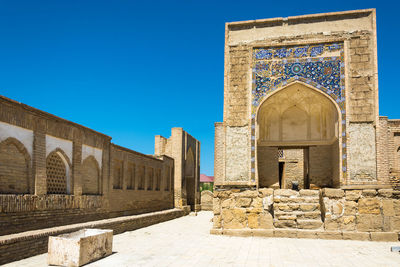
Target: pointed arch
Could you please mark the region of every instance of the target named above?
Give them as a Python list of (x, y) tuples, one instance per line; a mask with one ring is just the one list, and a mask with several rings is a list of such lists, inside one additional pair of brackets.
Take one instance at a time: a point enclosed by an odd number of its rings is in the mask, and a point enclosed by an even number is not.
[(9, 137), (0, 143), (0, 193), (7, 194), (24, 194), (33, 193), (33, 188), (34, 182), (32, 178), (31, 171), (31, 158), (26, 148), (20, 141), (13, 137)]
[(69, 159), (65, 152), (61, 148), (57, 148), (49, 153), (46, 159), (46, 168), (47, 194), (71, 194), (72, 190), (71, 171), (71, 164)]
[(84, 159), (82, 163), (81, 171), (82, 194), (87, 195), (95, 195), (100, 194), (101, 183), (100, 174), (100, 169), (99, 164), (95, 157), (92, 154)]
[[(342, 163), (341, 137), (342, 127), (342, 113), (338, 104), (332, 96), (323, 91), (308, 84), (299, 81), (295, 81), (289, 84), (277, 89), (261, 99), (260, 104), (256, 109), (255, 118), (255, 145), (256, 149), (255, 158), (255, 166), (259, 186), (279, 186), (281, 174), (278, 169), (281, 163), (275, 154), (281, 148), (290, 149), (301, 156), (298, 160), (298, 164), (308, 164), (303, 167), (299, 165), (292, 167), (298, 169), (298, 176), (304, 177), (304, 183), (319, 187), (328, 186), (339, 186), (342, 175), (341, 169)], [(279, 129), (275, 136), (279, 136), (278, 140), (265, 133), (265, 129)], [(297, 153), (293, 149), (304, 150), (300, 153)], [(302, 167), (305, 174), (301, 172)]]
[(186, 154), (185, 165), (185, 176), (192, 177), (194, 177), (194, 172), (195, 174), (194, 167), (195, 167), (194, 160), (194, 154), (192, 148), (193, 147), (189, 147), (189, 148)]

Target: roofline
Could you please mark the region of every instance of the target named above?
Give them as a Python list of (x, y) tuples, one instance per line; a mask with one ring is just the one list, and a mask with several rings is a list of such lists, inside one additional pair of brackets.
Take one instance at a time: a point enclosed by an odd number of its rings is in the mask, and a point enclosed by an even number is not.
[(280, 17), (265, 19), (250, 20), (242, 21), (227, 22), (226, 24), (229, 28), (229, 26), (240, 26), (262, 24), (270, 24), (282, 22), (289, 22), (294, 21), (314, 19), (321, 18), (328, 18), (337, 16), (360, 15), (367, 15), (371, 13), (376, 13), (375, 7), (370, 9), (365, 9), (345, 11), (335, 12), (321, 13), (305, 15), (294, 16), (284, 17)]
[(0, 95), (0, 100), (3, 100), (10, 103), (10, 104), (17, 105), (30, 112), (35, 113), (35, 116), (36, 115), (49, 118), (54, 119), (58, 121), (62, 121), (62, 122), (71, 124), (76, 127), (81, 128), (82, 128), (96, 134), (100, 135), (109, 139), (110, 140), (113, 138), (109, 136), (82, 125), (65, 119), (52, 114), (33, 107), (28, 105), (9, 98), (2, 95)]
[[(163, 160), (152, 155), (144, 154), (140, 152), (133, 150), (129, 148), (123, 147), (119, 145), (112, 143), (111, 144), (115, 149), (130, 153), (135, 154), (135, 155), (145, 157), (149, 159), (163, 162)], [(170, 157), (165, 155), (161, 155), (169, 158), (173, 160), (174, 159)]]

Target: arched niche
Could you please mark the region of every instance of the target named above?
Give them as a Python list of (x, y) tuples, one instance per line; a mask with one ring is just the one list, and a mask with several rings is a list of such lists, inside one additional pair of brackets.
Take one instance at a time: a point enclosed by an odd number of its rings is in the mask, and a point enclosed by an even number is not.
[[(260, 187), (276, 187), (284, 184), (290, 188), (291, 184), (280, 181), (285, 170), (282, 164), (287, 164), (286, 170), (293, 176), (308, 180), (299, 182), (303, 186), (326, 187), (337, 186), (340, 182), (340, 143), (339, 138), (340, 126), (339, 122), (340, 114), (339, 108), (330, 96), (315, 88), (300, 82), (294, 82), (288, 86), (278, 89), (266, 97), (258, 107), (256, 119), (256, 137), (257, 151), (256, 155), (258, 182)], [(286, 159), (277, 157), (278, 150), (288, 150), (286, 155), (298, 155)], [(292, 166), (295, 162), (300, 166)], [(295, 149), (301, 150), (296, 153)], [(293, 174), (294, 170), (298, 172)]]
[(30, 165), (31, 161), (30, 156), (27, 150), (23, 144), (15, 138), (10, 137), (0, 143), (0, 194), (24, 194), (33, 193), (33, 181), (31, 181), (30, 169)]
[(57, 148), (48, 155), (46, 159), (46, 168), (47, 194), (71, 194), (72, 189), (71, 174), (71, 165), (69, 160), (65, 153), (61, 149)]
[(100, 194), (100, 170), (99, 165), (97, 161), (94, 157), (95, 156), (88, 156), (84, 161), (83, 159), (81, 171), (82, 169), (82, 181), (81, 179), (82, 187), (82, 194), (89, 195), (95, 195)]

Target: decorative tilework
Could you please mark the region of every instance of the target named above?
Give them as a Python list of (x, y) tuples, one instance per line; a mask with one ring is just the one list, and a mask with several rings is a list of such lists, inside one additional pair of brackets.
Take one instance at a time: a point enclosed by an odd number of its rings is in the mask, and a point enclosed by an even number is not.
[[(342, 163), (343, 177), (346, 177), (347, 164), (346, 149), (346, 121), (344, 69), (344, 56), (342, 43), (329, 43), (331, 44), (309, 45), (294, 47), (260, 48), (253, 49), (253, 74), (252, 105), (252, 128), (255, 128), (255, 117), (257, 109), (260, 104), (270, 93), (277, 89), (296, 81), (300, 81), (310, 85), (326, 93), (339, 105), (342, 115)], [(324, 52), (334, 52), (339, 51), (340, 56), (324, 56)], [(255, 145), (255, 140), (251, 140), (253, 148)], [(252, 163), (252, 168), (254, 168), (255, 163)]]

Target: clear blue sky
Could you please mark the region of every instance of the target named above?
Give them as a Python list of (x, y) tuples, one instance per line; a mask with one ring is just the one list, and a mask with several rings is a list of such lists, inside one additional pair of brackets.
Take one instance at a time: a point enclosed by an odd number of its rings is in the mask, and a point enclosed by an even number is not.
[(154, 135), (160, 134), (169, 138), (171, 127), (182, 127), (201, 142), (201, 172), (213, 176), (214, 122), (222, 121), (223, 99), (224, 22), (368, 8), (377, 8), (379, 79), (380, 91), (380, 114), (395, 118), (400, 118), (399, 100), (400, 92), (395, 80), (399, 76), (397, 64), (400, 60), (397, 46), (400, 42), (398, 4), (394, 1), (253, 1), (249, 0), (213, 1), (129, 1), (111, 0), (82, 1), (62, 0), (36, 1), (0, 0), (0, 94), (112, 136), (114, 143), (151, 155), (154, 149)]

